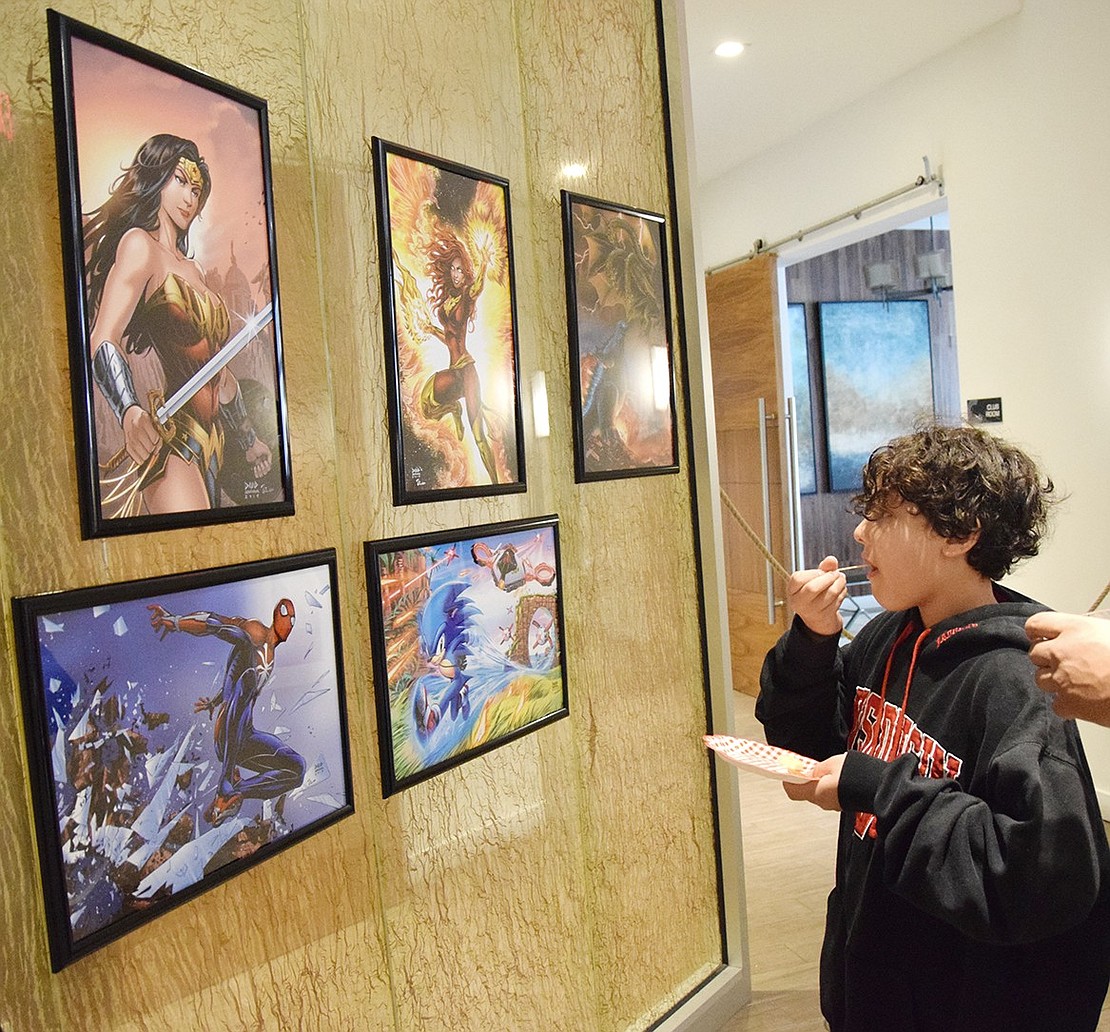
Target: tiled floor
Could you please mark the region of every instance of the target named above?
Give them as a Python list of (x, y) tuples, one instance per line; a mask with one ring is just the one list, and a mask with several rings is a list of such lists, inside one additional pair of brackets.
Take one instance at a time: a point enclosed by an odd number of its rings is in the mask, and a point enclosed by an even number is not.
[[(753, 1001), (745, 1011), (723, 1026), (719, 1032), (818, 1032), (825, 1027), (818, 1007), (817, 964), (824, 923), (825, 899), (832, 883), (838, 815), (789, 800), (778, 782), (739, 772)], [(737, 693), (735, 697), (735, 734), (762, 740), (764, 732), (754, 716), (754, 698)]]
[[(825, 1027), (819, 1013), (817, 964), (824, 923), (824, 903), (833, 879), (837, 815), (787, 798), (778, 782), (739, 772), (753, 998), (751, 1005), (720, 1028), (719, 1032), (821, 1032)], [(754, 717), (754, 698), (738, 693), (734, 695), (736, 735), (763, 739), (762, 728)], [(1110, 1006), (1106, 1006), (1096, 1032), (1110, 1032)], [(856, 619), (854, 630), (863, 625)]]

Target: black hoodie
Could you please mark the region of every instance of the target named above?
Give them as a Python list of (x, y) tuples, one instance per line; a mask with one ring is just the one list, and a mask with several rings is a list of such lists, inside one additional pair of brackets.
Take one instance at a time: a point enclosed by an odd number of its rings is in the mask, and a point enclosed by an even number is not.
[(821, 759), (848, 750), (839, 780), (841, 815), (835, 887), (830, 895), (821, 966), (821, 1008), (833, 1032), (937, 1032), (1093, 1032), (1110, 981), (1110, 851), (1076, 724), (1054, 715), (1049, 698), (1036, 687), (1023, 622), (1042, 607), (996, 585), (999, 603), (967, 611), (926, 630), (916, 609), (877, 616), (839, 650), (836, 635), (816, 640), (797, 619), (765, 659), (756, 711), (770, 743)]

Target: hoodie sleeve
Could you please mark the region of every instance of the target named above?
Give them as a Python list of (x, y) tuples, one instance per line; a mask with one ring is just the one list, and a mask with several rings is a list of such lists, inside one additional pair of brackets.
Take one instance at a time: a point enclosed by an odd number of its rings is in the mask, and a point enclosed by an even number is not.
[(837, 635), (814, 637), (796, 617), (793, 624), (770, 651), (765, 659), (760, 676), (760, 692), (754, 713), (764, 727), (766, 739), (771, 744), (819, 759), (845, 751), (846, 727), (839, 714), (840, 685), (842, 665)]
[(845, 809), (876, 814), (884, 884), (897, 894), (973, 939), (999, 943), (1026, 943), (1065, 931), (1085, 918), (1099, 895), (1102, 826), (1088, 798), (1076, 730), (1043, 709), (1040, 719), (1048, 734), (1008, 736), (983, 765), (983, 775), (974, 779), (980, 795), (963, 790), (957, 780), (919, 777), (917, 756), (908, 754), (891, 763), (855, 751), (847, 754), (840, 778), (840, 802)]

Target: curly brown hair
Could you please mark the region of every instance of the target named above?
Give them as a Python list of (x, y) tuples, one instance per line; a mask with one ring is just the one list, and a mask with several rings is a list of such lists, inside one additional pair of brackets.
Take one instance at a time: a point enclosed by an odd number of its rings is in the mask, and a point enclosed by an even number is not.
[(1037, 555), (1052, 507), (1058, 502), (1051, 479), (1043, 476), (1035, 461), (1018, 448), (976, 427), (927, 425), (874, 450), (863, 469), (863, 489), (851, 499), (854, 513), (872, 521), (904, 501), (916, 507), (937, 534), (947, 539), (964, 540), (978, 529), (980, 537), (966, 555), (970, 566), (991, 580), (998, 580), (1022, 560)]

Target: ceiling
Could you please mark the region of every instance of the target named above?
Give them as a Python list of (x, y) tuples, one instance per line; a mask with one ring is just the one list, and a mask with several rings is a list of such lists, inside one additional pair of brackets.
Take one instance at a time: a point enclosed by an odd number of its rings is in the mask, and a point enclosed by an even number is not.
[[(694, 132), (699, 181), (707, 182), (778, 143), (1020, 9), (1023, 0), (733, 0), (686, 0), (684, 5), (689, 53)], [(725, 38), (743, 42), (747, 48), (737, 59), (716, 58), (714, 47)]]

